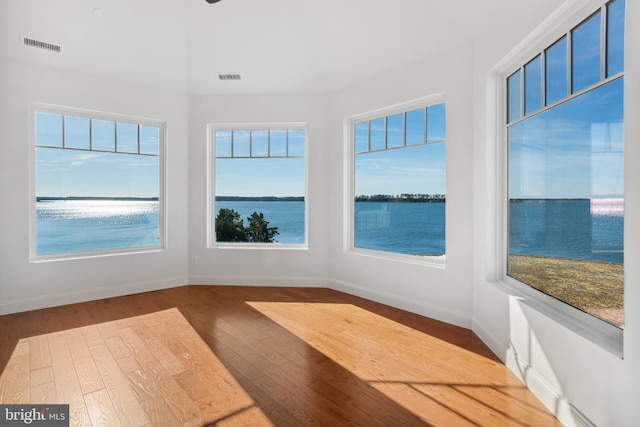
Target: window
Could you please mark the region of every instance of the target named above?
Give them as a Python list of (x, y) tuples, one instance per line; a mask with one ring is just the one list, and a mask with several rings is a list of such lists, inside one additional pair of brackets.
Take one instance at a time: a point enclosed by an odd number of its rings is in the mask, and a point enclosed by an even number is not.
[(522, 283), (621, 329), (624, 325), (623, 296), (624, 215), (623, 68), (625, 0), (612, 0), (507, 77), (508, 201), (508, 248), (507, 275)]
[(162, 163), (164, 124), (157, 122), (47, 106), (34, 106), (33, 111), (35, 166), (35, 202), (33, 254), (36, 258), (56, 258), (73, 256), (90, 252), (97, 253), (155, 249), (163, 247), (162, 216)]
[(212, 167), (212, 195), (210, 204), (209, 237), (210, 245), (258, 245), (262, 247), (280, 247), (284, 245), (304, 245), (306, 241), (306, 159), (307, 133), (305, 124), (270, 124), (266, 125), (209, 125), (209, 132)]
[(446, 129), (445, 124), (446, 108), (441, 96), (408, 104), (377, 114), (356, 117), (347, 121), (351, 131), (354, 157), (353, 170), (353, 210), (350, 214), (353, 219), (353, 248), (364, 249), (434, 259), (445, 254), (446, 159), (445, 152)]

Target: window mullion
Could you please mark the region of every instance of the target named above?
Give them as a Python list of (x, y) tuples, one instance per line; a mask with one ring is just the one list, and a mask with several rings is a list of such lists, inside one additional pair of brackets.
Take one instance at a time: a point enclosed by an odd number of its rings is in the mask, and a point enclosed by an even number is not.
[(231, 132), (231, 158), (235, 157), (234, 154), (234, 136), (235, 132), (233, 129)]
[(66, 146), (66, 116), (64, 115), (62, 115), (62, 148), (65, 148)]
[(606, 4), (601, 7), (601, 11), (600, 38), (600, 81), (605, 80), (606, 76), (607, 43), (607, 12), (608, 12)]
[(541, 59), (540, 62), (541, 85), (541, 95), (540, 93), (541, 99), (541, 109), (546, 105), (546, 57), (544, 49), (539, 55)]
[(406, 117), (407, 117), (407, 111), (403, 112), (403, 147), (406, 147), (407, 145), (407, 121)]
[(253, 157), (253, 138), (252, 140), (253, 134), (253, 130), (250, 130), (249, 133), (249, 156), (250, 158)]
[(567, 56), (567, 77), (566, 75), (567, 81), (567, 91), (566, 96), (573, 94), (573, 83), (572, 78), (574, 65), (573, 60), (573, 42), (572, 31), (568, 31), (566, 36), (567, 38), (567, 50), (566, 48)]
[(383, 146), (384, 146), (383, 150), (386, 150), (388, 147), (387, 135), (388, 133), (388, 125), (387, 116), (383, 117), (383, 130), (384, 128), (383, 137)]
[(523, 65), (520, 69), (520, 106), (519, 104), (520, 111), (520, 117), (524, 117), (525, 115), (526, 90), (526, 84), (525, 86), (526, 77), (525, 68)]
[(427, 111), (428, 107), (426, 107), (423, 109), (424, 117), (424, 131), (423, 140), (426, 145), (427, 142), (427, 136), (428, 120), (428, 116)]

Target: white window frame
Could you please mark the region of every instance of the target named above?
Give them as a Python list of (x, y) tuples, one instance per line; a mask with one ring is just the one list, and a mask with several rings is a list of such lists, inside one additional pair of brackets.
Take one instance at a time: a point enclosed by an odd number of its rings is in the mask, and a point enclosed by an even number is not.
[[(606, 322), (557, 299), (541, 292), (507, 275), (508, 235), (508, 139), (506, 122), (507, 112), (507, 78), (527, 62), (593, 14), (597, 10), (608, 2), (608, 0), (592, 0), (586, 1), (574, 0), (563, 5), (547, 20), (512, 50), (494, 69), (492, 73), (493, 78), (489, 83), (494, 90), (489, 90), (495, 97), (489, 97), (488, 108), (494, 107), (496, 121), (488, 124), (487, 139), (497, 141), (494, 148), (496, 161), (495, 184), (495, 195), (496, 205), (490, 208), (495, 213), (496, 239), (494, 243), (494, 271), (488, 274), (498, 280), (492, 281), (525, 304), (618, 357), (623, 358), (623, 347), (624, 331)], [(625, 59), (629, 51), (628, 41), (625, 45)]]
[[(29, 238), (30, 262), (34, 263), (120, 255), (155, 252), (166, 250), (167, 235), (166, 224), (167, 213), (166, 194), (166, 122), (160, 120), (75, 108), (42, 103), (30, 102), (29, 107), (29, 138), (30, 142), (29, 161)], [(36, 246), (37, 242), (36, 221), (36, 174), (37, 170), (36, 159), (36, 113), (46, 113), (125, 123), (159, 128), (159, 217), (159, 240), (158, 245), (60, 253), (43, 255), (38, 255)], [(121, 153), (135, 155), (134, 153)]]
[[(308, 122), (272, 122), (268, 123), (207, 123), (207, 177), (206, 218), (207, 248), (226, 249), (234, 250), (241, 249), (278, 250), (308, 250), (309, 244), (309, 163), (309, 137)], [(304, 217), (304, 243), (290, 243), (272, 242), (268, 243), (242, 242), (216, 242), (215, 219), (217, 215), (215, 209), (215, 181), (216, 173), (215, 166), (216, 160), (215, 133), (218, 130), (246, 131), (257, 130), (305, 130), (305, 149), (304, 162), (305, 172)]]
[[(438, 93), (433, 95), (420, 98), (360, 114), (352, 115), (343, 120), (343, 155), (344, 161), (343, 168), (344, 172), (343, 205), (343, 251), (363, 256), (397, 261), (414, 264), (425, 265), (440, 268), (445, 268), (446, 262), (446, 254), (436, 257), (411, 255), (385, 251), (355, 247), (355, 147), (355, 124), (407, 112), (418, 109), (431, 107), (441, 104), (446, 104), (446, 93)], [(445, 253), (448, 243), (449, 214), (445, 209)], [(447, 151), (447, 139), (443, 142), (436, 142), (445, 144), (445, 151)], [(449, 162), (447, 155), (445, 162)], [(444, 129), (448, 129), (447, 123)], [(448, 113), (446, 119), (448, 124)]]

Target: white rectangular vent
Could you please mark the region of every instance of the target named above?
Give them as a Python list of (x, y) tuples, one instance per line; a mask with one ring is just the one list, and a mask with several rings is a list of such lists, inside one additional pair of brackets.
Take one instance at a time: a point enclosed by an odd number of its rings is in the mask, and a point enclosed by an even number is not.
[(61, 53), (62, 49), (61, 46), (25, 37), (23, 39), (23, 44), (26, 46), (34, 47), (58, 53)]
[(219, 79), (223, 81), (228, 80), (241, 80), (241, 78), (240, 74), (219, 74)]

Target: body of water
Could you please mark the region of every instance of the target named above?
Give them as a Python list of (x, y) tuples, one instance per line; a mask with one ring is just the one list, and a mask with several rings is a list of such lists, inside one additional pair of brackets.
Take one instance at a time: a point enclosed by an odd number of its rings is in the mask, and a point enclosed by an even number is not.
[(382, 202), (355, 202), (355, 246), (361, 248), (386, 251), (414, 255), (440, 255), (445, 253), (445, 203), (404, 203)]
[(556, 200), (542, 199), (540, 200), (519, 200), (510, 202), (509, 219), (509, 249), (511, 255), (532, 255), (619, 263), (623, 263), (624, 199), (606, 199)]
[[(623, 199), (596, 199), (592, 200), (524, 200), (511, 202), (509, 214), (509, 248), (511, 254), (557, 257), (621, 263), (623, 259)], [(37, 251), (38, 255), (133, 247), (153, 246), (159, 244), (159, 203), (154, 201), (100, 200), (62, 200), (37, 202)], [(445, 254), (445, 203), (415, 203), (357, 202), (355, 208), (355, 247), (409, 254)], [(223, 207), (238, 211), (247, 226), (247, 217), (254, 212), (262, 212), (271, 227), (278, 227), (277, 241), (283, 243), (304, 243), (305, 206), (303, 201), (216, 201), (216, 212)]]
[(36, 202), (36, 212), (37, 254), (39, 255), (150, 246), (159, 245), (159, 201), (101, 200), (53, 200)]

